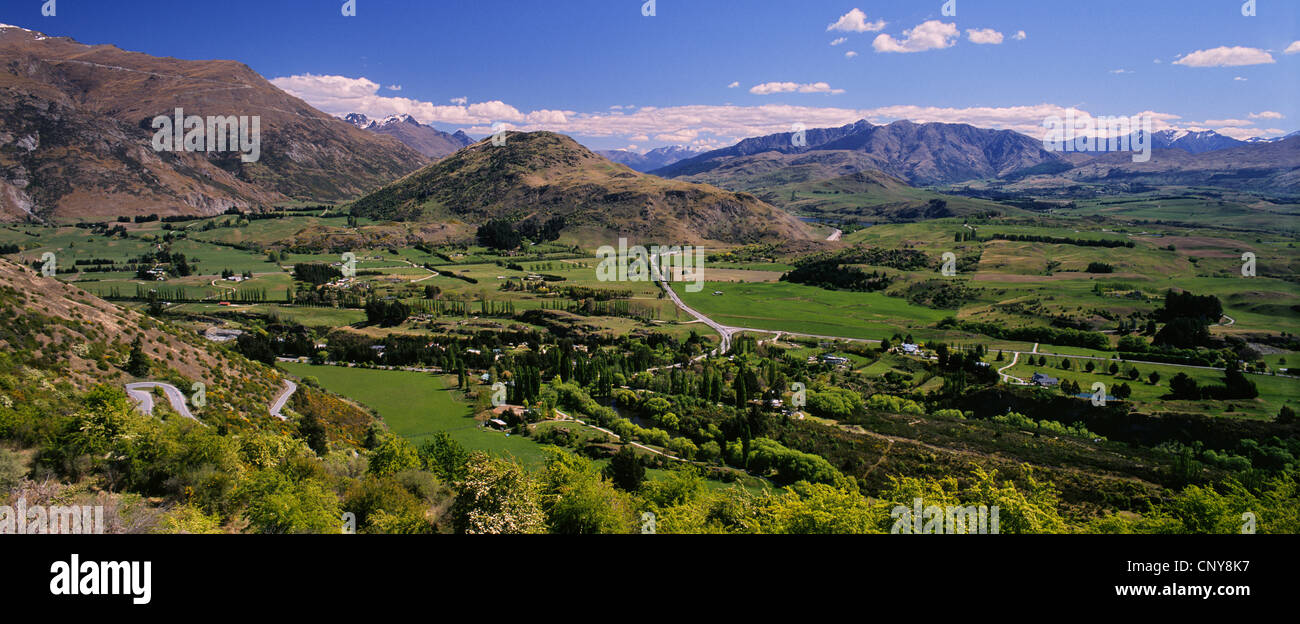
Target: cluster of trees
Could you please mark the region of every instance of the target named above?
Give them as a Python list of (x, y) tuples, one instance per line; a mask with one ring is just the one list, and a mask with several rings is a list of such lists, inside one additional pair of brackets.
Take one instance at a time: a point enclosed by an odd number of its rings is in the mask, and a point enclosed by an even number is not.
[(189, 262), (184, 254), (177, 253), (173, 254), (167, 247), (155, 252), (144, 254), (135, 261), (136, 279), (150, 279), (154, 277), (147, 272), (160, 265), (169, 274), (181, 277), (191, 276), (197, 269), (197, 264), (193, 265)]
[(1002, 240), (1018, 242), (1029, 242), (1053, 244), (1059, 244), (1092, 247), (1117, 248), (1121, 247), (1128, 248), (1135, 248), (1135, 243), (1129, 240), (1115, 239), (1083, 239), (1064, 237), (1055, 237), (1043, 235), (1013, 234), (992, 234), (986, 240)]
[(296, 263), (293, 269), (293, 280), (304, 282), (314, 285), (321, 285), (342, 277), (342, 271), (337, 267), (323, 263)]
[(799, 265), (807, 263), (826, 261), (837, 261), (842, 264), (861, 264), (887, 267), (905, 271), (918, 270), (932, 266), (932, 261), (925, 253), (915, 249), (901, 249), (877, 247), (855, 247), (836, 252), (825, 252), (808, 256), (797, 260), (794, 264)]
[(964, 283), (951, 280), (927, 280), (910, 284), (904, 294), (911, 303), (936, 309), (955, 309), (975, 300), (979, 293), (979, 289), (971, 288)]
[(565, 226), (564, 218), (556, 215), (539, 225), (535, 220), (527, 220), (516, 224), (506, 219), (493, 219), (479, 227), (476, 232), (476, 238), (479, 244), (489, 248), (508, 251), (518, 249), (525, 240), (539, 243), (557, 240)]
[(1071, 329), (1044, 327), (1024, 327), (1014, 328), (994, 323), (987, 323), (968, 321), (959, 321), (954, 317), (947, 317), (936, 326), (941, 329), (954, 329), (982, 334), (999, 339), (1041, 343), (1064, 346), (1071, 346), (1110, 351), (1110, 344), (1106, 335), (1096, 332)]
[(1249, 380), (1233, 362), (1226, 369), (1222, 385), (1202, 385), (1185, 373), (1177, 373), (1170, 381), (1170, 398), (1190, 400), (1213, 400), (1250, 399), (1258, 397), (1259, 393), (1255, 383)]
[(827, 260), (802, 264), (792, 271), (782, 275), (780, 280), (835, 290), (845, 290), (859, 292), (873, 292), (887, 289), (893, 282), (893, 278), (887, 274), (875, 271), (869, 274), (857, 267), (843, 265), (833, 260)]
[(371, 298), (366, 303), (364, 308), (368, 324), (384, 327), (394, 327), (402, 324), (411, 314), (411, 307), (399, 300), (387, 300), (376, 298)]

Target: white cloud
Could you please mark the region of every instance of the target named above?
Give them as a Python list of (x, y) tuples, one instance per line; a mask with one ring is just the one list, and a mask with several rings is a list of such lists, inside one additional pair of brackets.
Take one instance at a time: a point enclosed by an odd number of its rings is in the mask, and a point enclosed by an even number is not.
[(967, 29), (968, 39), (973, 43), (978, 44), (988, 44), (997, 45), (1003, 43), (1003, 34), (995, 30), (994, 29)]
[(1284, 51), (1285, 54), (1293, 54), (1300, 53), (1300, 39), (1290, 44)]
[(468, 98), (464, 97), (451, 98), (450, 101), (451, 103), (463, 106), (468, 104)]
[(735, 81), (728, 85), (729, 90), (730, 89), (738, 88), (740, 85), (739, 81)]
[[(492, 134), (494, 122), (504, 123), (510, 129), (529, 132), (547, 130), (577, 137), (613, 137), (643, 146), (651, 140), (713, 148), (732, 144), (744, 138), (787, 132), (796, 121), (810, 128), (836, 127), (866, 119), (878, 125), (904, 119), (916, 122), (967, 123), (978, 127), (1014, 130), (1036, 138), (1044, 134), (1043, 120), (1051, 116), (1063, 117), (1067, 108), (1053, 104), (1001, 107), (945, 108), (929, 106), (897, 105), (868, 109), (771, 104), (758, 106), (713, 105), (625, 108), (589, 113), (544, 109), (523, 113), (500, 100), (453, 106), (439, 106), (406, 98), (377, 96), (380, 85), (366, 78), (307, 75), (273, 78), (272, 83), (325, 112), (336, 115), (357, 112), (376, 118), (405, 113), (424, 123), (438, 122), (462, 127), (472, 135)], [(1210, 120), (1198, 125), (1182, 124), (1178, 115), (1143, 110), (1134, 114), (1152, 115), (1154, 129), (1205, 129), (1208, 124), (1239, 124), (1216, 126), (1222, 134), (1239, 138), (1285, 134), (1280, 130), (1260, 131), (1249, 127), (1250, 120)], [(771, 83), (775, 93), (798, 91), (819, 93), (838, 92), (825, 84)], [(1271, 111), (1250, 114), (1250, 119), (1276, 119)], [(1088, 116), (1087, 112), (1075, 111), (1078, 119)]]
[(1252, 119), (1282, 119), (1286, 116), (1278, 112), (1272, 111), (1264, 111), (1257, 113), (1251, 113), (1247, 116)]
[(386, 89), (393, 91), (401, 91), (403, 87), (401, 86), (403, 85), (389, 85)]
[(873, 47), (878, 52), (907, 53), (946, 48), (953, 46), (959, 36), (959, 31), (955, 24), (946, 24), (937, 20), (930, 20), (903, 32), (905, 39), (899, 40), (887, 34), (880, 34), (873, 42)]
[(1019, 30), (1012, 38), (1019, 41), (1024, 40), (1028, 37), (1024, 30)]
[(1110, 70), (1110, 74), (1128, 74), (1135, 73), (1131, 70), (1121, 68), (1120, 69)]
[(1271, 136), (1275, 136), (1285, 134), (1285, 131), (1275, 129), (1261, 130), (1254, 128), (1218, 128), (1214, 130), (1220, 134), (1235, 139), (1242, 140), (1257, 137), (1267, 138)]
[(497, 101), (470, 104), (463, 98), (457, 98), (465, 104), (442, 106), (403, 97), (387, 97), (378, 95), (380, 84), (368, 79), (339, 76), (304, 74), (271, 79), (277, 87), (327, 113), (341, 115), (353, 112), (363, 113), (373, 118), (383, 118), (390, 115), (408, 114), (425, 124), (437, 122), (456, 125), (489, 124), (495, 121), (525, 121), (525, 115), (510, 105)]
[(1238, 47), (1221, 47), (1193, 52), (1177, 60), (1174, 64), (1192, 67), (1222, 67), (1256, 65), (1276, 63), (1270, 53), (1260, 49), (1236, 46)]
[(844, 54), (847, 59), (851, 59), (856, 57), (860, 54), (859, 53), (855, 51), (848, 51)]
[(526, 123), (534, 125), (550, 125), (563, 124), (567, 122), (567, 116), (563, 111), (545, 110), (539, 110), (528, 113), (525, 117)]
[(1247, 81), (1248, 79), (1243, 77), (1237, 76), (1238, 77), (1234, 77), (1234, 81)]
[(802, 84), (791, 82), (769, 82), (754, 86), (750, 89), (750, 93), (758, 95), (767, 95), (779, 93), (816, 93), (839, 94), (845, 93), (843, 89), (832, 89), (828, 83), (821, 82)]
[(849, 12), (842, 16), (835, 22), (828, 26), (827, 31), (856, 32), (856, 33), (871, 32), (877, 32), (884, 29), (887, 23), (883, 20), (879, 20), (875, 22), (868, 22), (866, 14), (858, 8), (854, 8)]
[(1248, 120), (1230, 119), (1222, 119), (1220, 120), (1205, 120), (1202, 125), (1215, 128), (1224, 127), (1230, 127), (1249, 126), (1254, 124), (1254, 122)]
[(847, 42), (847, 37), (841, 37), (833, 40), (830, 43), (831, 46), (837, 46)]

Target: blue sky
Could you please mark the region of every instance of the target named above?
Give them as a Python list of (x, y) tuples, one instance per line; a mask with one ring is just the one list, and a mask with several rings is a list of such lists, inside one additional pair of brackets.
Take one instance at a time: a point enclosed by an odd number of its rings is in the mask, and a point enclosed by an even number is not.
[(1256, 0), (1254, 17), (1242, 16), (1244, 0), (955, 0), (956, 15), (944, 15), (945, 0), (656, 0), (652, 18), (643, 15), (644, 0), (355, 0), (357, 16), (342, 16), (343, 0), (128, 0), (57, 0), (52, 18), (40, 15), (47, 0), (6, 0), (0, 8), (0, 22), (91, 43), (106, 43), (159, 56), (237, 59), (322, 110), (335, 114), (357, 111), (376, 116), (405, 112), (437, 127), (487, 135), (494, 121), (525, 130), (550, 129), (573, 135), (592, 147), (645, 149), (669, 144), (726, 145), (745, 136), (852, 122), (856, 119), (964, 122), (1036, 133), (1044, 118), (1072, 105), (1093, 115), (1154, 113), (1157, 128), (1215, 129), (1238, 138), (1295, 131), (1300, 125), (1300, 3), (1290, 0)]

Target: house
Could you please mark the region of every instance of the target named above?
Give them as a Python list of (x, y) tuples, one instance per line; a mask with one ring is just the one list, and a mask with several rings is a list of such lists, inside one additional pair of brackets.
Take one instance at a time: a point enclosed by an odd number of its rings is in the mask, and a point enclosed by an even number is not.
[(903, 343), (899, 347), (904, 354), (913, 355), (918, 355), (920, 352), (920, 346), (916, 344), (907, 343)]
[(824, 355), (820, 358), (822, 362), (839, 366), (846, 365), (849, 363), (849, 359), (844, 357), (829, 355)]
[(1036, 385), (1047, 387), (1052, 387), (1058, 385), (1059, 381), (1058, 379), (1041, 373), (1035, 372), (1031, 378), (1031, 382)]
[(508, 423), (500, 419), (494, 418), (488, 421), (489, 426), (497, 429), (504, 430), (508, 428)]

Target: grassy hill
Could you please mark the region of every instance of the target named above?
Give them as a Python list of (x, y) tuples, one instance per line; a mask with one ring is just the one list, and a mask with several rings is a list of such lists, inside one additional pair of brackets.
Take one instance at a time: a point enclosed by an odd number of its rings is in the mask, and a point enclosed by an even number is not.
[(808, 228), (796, 219), (748, 194), (730, 192), (709, 186), (667, 180), (639, 173), (598, 156), (565, 136), (547, 132), (510, 133), (500, 148), (487, 139), (356, 201), (351, 208), (356, 215), (378, 219), (407, 220), (460, 220), (480, 224), (492, 219), (545, 221), (556, 216), (564, 217), (567, 235), (603, 240), (617, 236), (680, 243), (718, 241), (739, 243), (809, 238)]
[(897, 178), (875, 171), (863, 171), (830, 179), (791, 183), (755, 191), (756, 195), (768, 203), (798, 214), (829, 220), (856, 221), (911, 221), (977, 214), (1020, 214), (1024, 211), (986, 200), (947, 195), (912, 187)]

